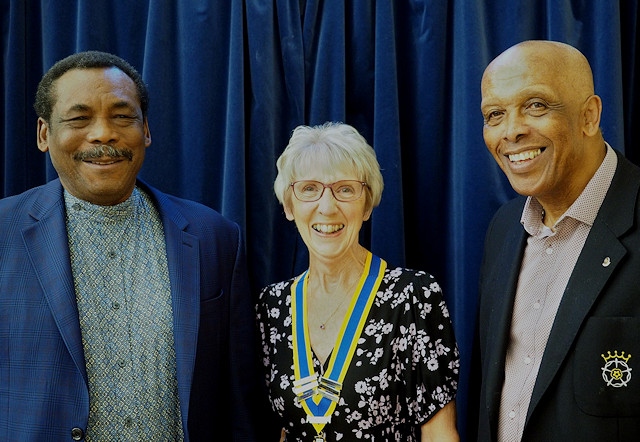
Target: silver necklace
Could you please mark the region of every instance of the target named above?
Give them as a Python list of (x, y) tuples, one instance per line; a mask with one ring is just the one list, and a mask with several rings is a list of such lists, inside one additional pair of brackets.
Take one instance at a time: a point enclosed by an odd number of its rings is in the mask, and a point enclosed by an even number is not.
[(325, 319), (325, 321), (320, 324), (320, 329), (324, 330), (326, 329), (326, 325), (328, 322), (335, 314), (339, 309), (345, 302), (349, 297), (347, 296), (346, 295), (343, 299), (330, 315), (330, 316)]

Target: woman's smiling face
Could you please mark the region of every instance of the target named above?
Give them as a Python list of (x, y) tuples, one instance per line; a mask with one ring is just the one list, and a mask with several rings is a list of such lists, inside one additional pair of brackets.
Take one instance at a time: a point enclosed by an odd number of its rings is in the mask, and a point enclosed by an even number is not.
[[(358, 199), (348, 202), (344, 202), (336, 200), (330, 188), (325, 188), (320, 199), (312, 202), (300, 201), (292, 194), (287, 198), (288, 202), (284, 208), (287, 219), (294, 221), (311, 257), (322, 259), (334, 259), (342, 257), (359, 247), (359, 233), (364, 221), (368, 220), (371, 214), (371, 210), (368, 206), (366, 188)], [(361, 180), (354, 171), (345, 168), (336, 170), (328, 167), (319, 167), (313, 171), (297, 176), (295, 180), (313, 180), (326, 184), (330, 184), (343, 180)], [(291, 188), (287, 191), (293, 193)]]

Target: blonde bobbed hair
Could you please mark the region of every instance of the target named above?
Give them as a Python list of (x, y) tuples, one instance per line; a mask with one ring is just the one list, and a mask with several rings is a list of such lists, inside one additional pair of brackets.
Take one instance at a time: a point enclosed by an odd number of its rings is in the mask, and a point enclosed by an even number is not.
[(313, 171), (318, 170), (344, 171), (355, 174), (354, 178), (367, 183), (366, 190), (367, 203), (366, 209), (371, 210), (379, 205), (384, 185), (379, 163), (374, 150), (357, 130), (351, 126), (343, 123), (333, 122), (328, 122), (322, 125), (314, 126), (299, 126), (294, 129), (287, 146), (276, 162), (278, 173), (274, 183), (274, 191), (280, 203), (286, 207), (290, 202), (292, 195), (290, 188), (291, 183), (298, 180), (309, 179), (308, 174)]

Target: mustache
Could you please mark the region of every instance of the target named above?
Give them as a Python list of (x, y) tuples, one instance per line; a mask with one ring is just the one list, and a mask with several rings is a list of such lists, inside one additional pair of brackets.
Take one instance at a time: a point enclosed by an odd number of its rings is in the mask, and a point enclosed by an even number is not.
[(78, 152), (73, 155), (73, 159), (79, 161), (83, 161), (91, 159), (108, 157), (113, 159), (124, 158), (131, 161), (133, 157), (133, 153), (130, 149), (124, 148), (117, 148), (111, 145), (97, 145), (81, 152)]

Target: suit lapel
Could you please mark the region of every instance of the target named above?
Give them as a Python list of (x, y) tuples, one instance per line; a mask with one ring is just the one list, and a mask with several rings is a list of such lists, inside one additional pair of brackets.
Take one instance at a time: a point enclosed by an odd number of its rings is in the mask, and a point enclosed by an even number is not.
[[(556, 317), (562, 319), (554, 322), (543, 357), (536, 381), (529, 408), (529, 415), (537, 404), (553, 379), (575, 340), (581, 326), (605, 284), (627, 251), (608, 228), (601, 223), (592, 227), (590, 234), (565, 290)], [(608, 257), (611, 264), (606, 266), (602, 263)]]
[(554, 323), (547, 344), (530, 403), (527, 420), (548, 388), (571, 348), (582, 325), (605, 285), (627, 252), (623, 244), (617, 238), (633, 226), (636, 200), (640, 184), (640, 178), (637, 171), (629, 167), (629, 163), (618, 154), (618, 168), (608, 192), (565, 289), (556, 317), (563, 319)]
[(27, 252), (61, 336), (73, 360), (86, 383), (87, 379), (75, 292), (70, 263), (62, 189), (59, 180), (54, 180), (43, 187), (40, 195), (30, 210), (30, 214), (35, 221), (32, 225), (22, 230), (22, 236)]
[(162, 222), (166, 238), (166, 249), (172, 297), (174, 336), (174, 343), (176, 355), (178, 390), (184, 428), (187, 432), (188, 409), (196, 355), (200, 310), (200, 266), (199, 241), (197, 237), (186, 232), (188, 221), (174, 204), (163, 194), (139, 182), (137, 183), (155, 198)]
[[(505, 266), (491, 266), (495, 274), (491, 275), (492, 282), (489, 288), (495, 309), (491, 311), (488, 319), (487, 344), (486, 349), (487, 361), (483, 369), (486, 376), (486, 406), (489, 411), (489, 417), (492, 427), (492, 433), (496, 435), (500, 400), (504, 378), (504, 364), (507, 347), (509, 342), (512, 313), (523, 251), (526, 244), (526, 232), (519, 222), (514, 222), (504, 231), (501, 249), (491, 258), (500, 263), (505, 263)], [(522, 211), (522, 204), (519, 204), (517, 210)]]

